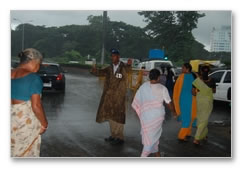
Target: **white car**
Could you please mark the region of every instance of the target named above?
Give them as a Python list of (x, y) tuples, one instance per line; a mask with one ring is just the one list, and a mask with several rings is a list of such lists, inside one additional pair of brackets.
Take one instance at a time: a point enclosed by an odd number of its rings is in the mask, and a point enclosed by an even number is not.
[[(172, 62), (168, 60), (147, 60), (149, 61), (144, 61), (139, 63), (138, 68), (140, 69), (144, 69), (143, 76), (144, 76), (143, 78), (143, 82), (148, 81), (149, 79), (148, 75), (150, 70), (154, 69), (155, 68), (161, 71), (161, 67), (167, 68), (165, 67), (171, 67), (172, 72), (175, 74), (175, 70)], [(166, 72), (168, 71), (166, 70), (165, 70)]]
[(215, 80), (216, 86), (216, 93), (214, 93), (214, 100), (224, 101), (227, 102), (231, 102), (231, 70), (217, 70), (210, 74), (209, 76)]
[(165, 67), (169, 67), (173, 68), (171, 69), (175, 75), (175, 72), (174, 67), (171, 61), (167, 60), (148, 60), (150, 61), (145, 61), (140, 63), (139, 66), (140, 69), (144, 68), (146, 72), (147, 70), (148, 72), (152, 69), (157, 68), (159, 70), (161, 70), (160, 66), (161, 68), (161, 66), (167, 68)]

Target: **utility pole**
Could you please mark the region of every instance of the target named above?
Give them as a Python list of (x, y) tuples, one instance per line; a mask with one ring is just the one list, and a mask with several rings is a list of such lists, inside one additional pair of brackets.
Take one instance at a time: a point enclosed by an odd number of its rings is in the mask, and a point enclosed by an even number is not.
[[(24, 29), (25, 23), (20, 20), (21, 19), (13, 18), (13, 20), (19, 21), (22, 25), (22, 52), (24, 49), (24, 44), (25, 34), (25, 30)], [(31, 20), (29, 21), (27, 22), (34, 22)]]
[(102, 46), (101, 61), (102, 66), (104, 63), (105, 48), (106, 30), (107, 16), (107, 11), (103, 11), (103, 26), (102, 41)]

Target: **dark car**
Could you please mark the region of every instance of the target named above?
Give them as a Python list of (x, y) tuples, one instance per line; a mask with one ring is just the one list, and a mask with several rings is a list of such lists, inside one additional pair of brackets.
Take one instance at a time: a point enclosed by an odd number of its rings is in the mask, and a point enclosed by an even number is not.
[(64, 72), (60, 65), (59, 64), (51, 63), (43, 63), (40, 68), (38, 72), (37, 72), (40, 76), (43, 82), (43, 90), (54, 90), (52, 89), (59, 91), (65, 91), (65, 77)]

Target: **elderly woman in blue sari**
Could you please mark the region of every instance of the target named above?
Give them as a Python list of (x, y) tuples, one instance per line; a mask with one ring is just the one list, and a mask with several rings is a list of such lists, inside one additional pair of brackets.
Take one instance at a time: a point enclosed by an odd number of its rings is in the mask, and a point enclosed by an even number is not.
[(200, 145), (200, 141), (203, 140), (207, 140), (208, 128), (207, 129), (208, 121), (208, 120), (211, 114), (213, 107), (213, 95), (216, 91), (216, 85), (213, 79), (209, 78), (208, 75), (210, 69), (208, 65), (203, 65), (200, 70), (200, 75), (196, 75), (199, 76), (194, 80), (193, 84), (196, 88), (193, 91), (197, 98), (197, 128), (193, 143), (196, 145)]
[(165, 102), (171, 111), (175, 114), (174, 108), (169, 95), (167, 88), (159, 83), (160, 71), (156, 69), (152, 69), (149, 74), (150, 81), (146, 82), (141, 86), (137, 92), (133, 101), (132, 106), (136, 112), (140, 120), (141, 127), (142, 143), (144, 145), (141, 157), (146, 157), (150, 155), (150, 154), (154, 154), (156, 157), (160, 157), (159, 146), (159, 140), (162, 133), (162, 124), (164, 120), (165, 111), (163, 103)]
[(191, 136), (191, 132), (192, 124), (194, 121), (196, 117), (196, 97), (192, 95), (192, 90), (193, 86), (192, 84), (194, 80), (195, 79), (194, 74), (191, 73), (192, 67), (189, 63), (185, 63), (182, 67), (182, 73), (177, 79), (174, 88), (173, 97), (173, 101), (178, 118), (178, 120), (182, 122), (182, 126), (178, 134), (178, 140), (181, 141), (188, 141), (188, 139), (187, 138)]
[(11, 157), (40, 157), (41, 136), (47, 129), (48, 124), (43, 107), (41, 101), (41, 96), (43, 85), (41, 78), (35, 73), (39, 70), (42, 59), (43, 58), (40, 52), (33, 48), (29, 48), (19, 53), (20, 63), (16, 69), (12, 69), (11, 74)]

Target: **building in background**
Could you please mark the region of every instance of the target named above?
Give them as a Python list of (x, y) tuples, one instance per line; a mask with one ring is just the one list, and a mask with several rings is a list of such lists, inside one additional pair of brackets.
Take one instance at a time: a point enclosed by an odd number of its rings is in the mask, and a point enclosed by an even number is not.
[(231, 26), (223, 26), (219, 29), (213, 28), (212, 33), (211, 31), (210, 44), (210, 52), (231, 52)]

